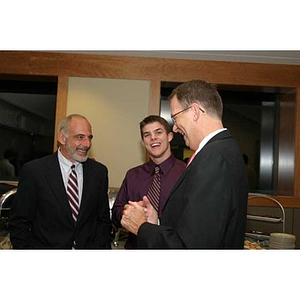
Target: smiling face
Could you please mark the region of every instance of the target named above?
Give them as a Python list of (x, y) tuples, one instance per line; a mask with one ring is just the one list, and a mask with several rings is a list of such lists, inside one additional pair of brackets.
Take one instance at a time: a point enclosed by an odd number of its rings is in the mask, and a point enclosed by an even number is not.
[(142, 132), (142, 144), (148, 152), (151, 159), (157, 164), (161, 163), (168, 158), (171, 154), (170, 143), (173, 137), (173, 133), (171, 131), (168, 135), (163, 125), (158, 122), (154, 122), (148, 124), (143, 127)]
[(66, 129), (66, 132), (63, 131), (59, 132), (58, 139), (60, 143), (60, 148), (61, 152), (66, 158), (72, 162), (78, 161), (79, 162), (83, 162), (87, 160), (88, 156), (88, 152), (91, 146), (91, 141), (93, 137), (90, 123), (84, 118), (73, 117), (70, 122)]

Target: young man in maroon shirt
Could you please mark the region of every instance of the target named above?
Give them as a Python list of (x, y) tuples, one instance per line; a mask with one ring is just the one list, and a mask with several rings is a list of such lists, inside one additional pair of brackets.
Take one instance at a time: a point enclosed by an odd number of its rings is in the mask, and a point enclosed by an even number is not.
[[(121, 223), (120, 223), (125, 205), (130, 201), (142, 201), (143, 196), (146, 196), (153, 179), (155, 166), (159, 166), (160, 170), (161, 184), (161, 188), (158, 209), (158, 216), (160, 217), (165, 204), (171, 190), (182, 173), (185, 169), (186, 165), (183, 161), (175, 158), (171, 151), (170, 143), (173, 138), (173, 133), (167, 121), (162, 117), (154, 115), (150, 115), (140, 122), (140, 131), (142, 140), (142, 144), (146, 149), (149, 155), (149, 161), (143, 164), (128, 170), (118, 194), (112, 210), (112, 219), (115, 226), (122, 227)], [(125, 246), (126, 249), (132, 249), (137, 248), (136, 236), (130, 233)]]

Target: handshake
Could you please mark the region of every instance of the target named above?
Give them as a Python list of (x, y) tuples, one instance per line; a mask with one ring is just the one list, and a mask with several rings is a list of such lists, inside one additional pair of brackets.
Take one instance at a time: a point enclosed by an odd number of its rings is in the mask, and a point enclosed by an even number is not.
[(121, 220), (121, 224), (125, 229), (134, 234), (137, 235), (139, 229), (142, 224), (146, 222), (158, 225), (158, 214), (157, 212), (151, 204), (149, 200), (146, 196), (144, 196), (142, 201), (136, 202), (129, 201), (124, 207), (123, 215)]

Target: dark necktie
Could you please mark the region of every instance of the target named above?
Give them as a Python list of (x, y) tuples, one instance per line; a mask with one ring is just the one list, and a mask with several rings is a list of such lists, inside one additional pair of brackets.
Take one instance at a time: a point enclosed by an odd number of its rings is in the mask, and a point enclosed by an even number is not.
[(158, 211), (159, 205), (160, 193), (161, 187), (161, 183), (160, 170), (159, 166), (156, 166), (155, 169), (155, 173), (153, 177), (153, 179), (148, 191), (147, 196), (151, 204), (155, 209), (157, 211)]
[(72, 165), (71, 168), (71, 172), (69, 176), (67, 187), (67, 191), (68, 199), (71, 209), (74, 222), (76, 225), (79, 209), (79, 197), (78, 188), (77, 175), (75, 169), (75, 165)]

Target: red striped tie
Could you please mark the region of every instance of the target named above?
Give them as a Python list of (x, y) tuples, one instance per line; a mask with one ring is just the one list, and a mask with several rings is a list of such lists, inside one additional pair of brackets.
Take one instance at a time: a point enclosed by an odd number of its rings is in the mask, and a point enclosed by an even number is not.
[(161, 183), (160, 170), (159, 166), (156, 166), (155, 169), (155, 173), (153, 177), (153, 179), (148, 191), (147, 196), (150, 202), (157, 212), (158, 212), (160, 195)]
[(77, 221), (77, 220), (79, 209), (79, 201), (78, 188), (77, 175), (75, 169), (75, 165), (72, 165), (71, 168), (71, 173), (70, 173), (68, 182), (67, 189), (68, 198), (72, 213), (72, 216), (75, 224)]
[[(67, 194), (69, 203), (71, 208), (73, 220), (75, 225), (76, 225), (78, 215), (79, 211), (79, 197), (78, 188), (77, 175), (75, 169), (75, 165), (72, 165), (71, 168), (71, 172), (69, 176), (67, 187)], [(73, 246), (74, 250), (76, 248), (76, 244), (74, 240)]]

